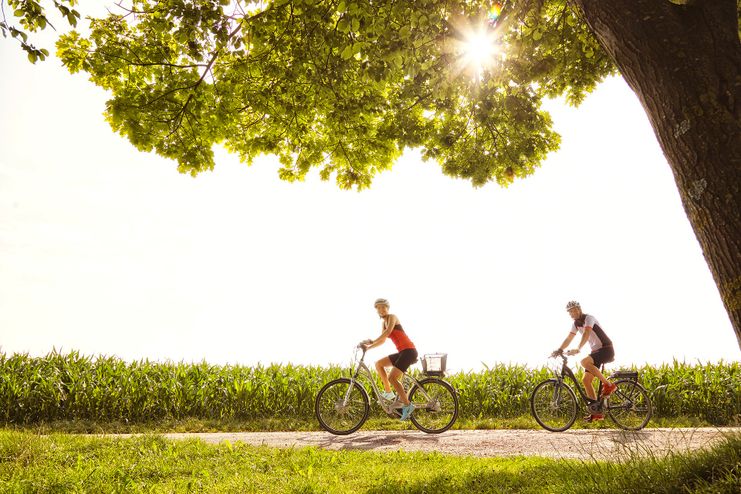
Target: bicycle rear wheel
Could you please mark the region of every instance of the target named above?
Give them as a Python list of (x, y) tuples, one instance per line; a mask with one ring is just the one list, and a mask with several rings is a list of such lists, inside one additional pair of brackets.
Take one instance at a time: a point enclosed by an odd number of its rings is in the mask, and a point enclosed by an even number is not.
[(537, 423), (547, 430), (554, 432), (560, 432), (569, 429), (577, 418), (577, 399), (575, 393), (567, 384), (555, 379), (549, 379), (537, 385), (530, 398), (531, 412)]
[(607, 409), (610, 417), (620, 428), (627, 430), (639, 430), (645, 427), (649, 421), (652, 415), (652, 407), (650, 399), (645, 389), (639, 384), (631, 380), (622, 380), (615, 382), (617, 389), (609, 396)]
[(324, 385), (317, 395), (315, 405), (315, 414), (322, 428), (333, 434), (340, 435), (346, 435), (357, 431), (367, 419), (370, 411), (369, 398), (365, 389), (357, 382), (352, 382), (351, 388), (351, 380), (347, 378), (339, 378)]
[(428, 378), (420, 381), (413, 386), (409, 394), (409, 400), (415, 405), (415, 409), (410, 418), (413, 424), (420, 430), (427, 433), (441, 433), (449, 429), (456, 421), (459, 409), (457, 395), (454, 389), (449, 383), (437, 378)]

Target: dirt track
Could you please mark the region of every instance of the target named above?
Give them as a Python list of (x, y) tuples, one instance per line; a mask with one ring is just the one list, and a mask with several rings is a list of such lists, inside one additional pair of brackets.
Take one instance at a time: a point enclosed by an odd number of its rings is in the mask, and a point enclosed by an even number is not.
[(614, 460), (627, 457), (632, 453), (662, 455), (670, 451), (679, 452), (706, 447), (719, 440), (727, 433), (741, 432), (741, 428), (727, 428), (721, 429), (704, 428), (700, 429), (648, 429), (638, 432), (626, 432), (615, 430), (575, 430), (562, 433), (552, 433), (540, 430), (465, 430), (449, 431), (439, 435), (430, 435), (415, 431), (361, 431), (348, 436), (336, 436), (323, 432), (195, 433), (170, 433), (163, 436), (173, 439), (200, 439), (210, 443), (228, 441), (275, 447), (304, 447), (311, 446), (334, 450), (346, 449), (376, 451), (419, 451), (438, 452), (446, 454), (488, 457), (496, 456), (533, 455), (558, 458), (609, 459)]

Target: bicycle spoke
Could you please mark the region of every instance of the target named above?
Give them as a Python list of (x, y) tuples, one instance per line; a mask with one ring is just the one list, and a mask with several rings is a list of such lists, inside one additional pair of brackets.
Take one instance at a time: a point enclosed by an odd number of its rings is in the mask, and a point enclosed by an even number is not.
[(352, 432), (361, 426), (367, 417), (369, 406), (366, 395), (362, 392), (362, 388), (356, 383), (350, 388), (350, 379), (338, 379), (326, 385), (318, 394), (315, 406), (316, 415), (321, 425), (330, 432), (337, 434), (343, 434)]
[(555, 380), (548, 380), (538, 385), (535, 389), (531, 397), (531, 412), (538, 423), (547, 430), (556, 431), (562, 431), (568, 429), (572, 425), (576, 418), (577, 412), (577, 403), (576, 398), (573, 392), (567, 385)]
[(458, 401), (453, 388), (446, 382), (436, 379), (430, 379), (422, 381), (410, 391), (410, 401), (416, 406), (411, 419), (415, 426), (424, 432), (433, 433), (443, 432), (452, 426), (458, 416)]
[(618, 389), (610, 396), (608, 404), (608, 412), (613, 421), (621, 428), (629, 430), (640, 430), (647, 424), (650, 419), (652, 412), (650, 400), (645, 390), (639, 385), (632, 381), (625, 380), (616, 382)]

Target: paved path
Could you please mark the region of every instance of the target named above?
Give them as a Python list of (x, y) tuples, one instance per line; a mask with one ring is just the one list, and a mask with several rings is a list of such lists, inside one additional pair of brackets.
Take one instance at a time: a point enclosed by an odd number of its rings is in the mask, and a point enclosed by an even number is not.
[(196, 438), (212, 443), (241, 441), (249, 444), (276, 447), (303, 447), (312, 446), (332, 450), (403, 451), (423, 451), (457, 455), (468, 455), (484, 457), (523, 455), (560, 458), (601, 459), (620, 459), (635, 453), (663, 455), (670, 451), (679, 452), (707, 447), (729, 433), (741, 433), (741, 428), (702, 428), (698, 429), (648, 429), (638, 432), (625, 432), (617, 430), (574, 430), (561, 433), (552, 433), (542, 430), (456, 430), (437, 435), (430, 435), (417, 431), (361, 431), (348, 436), (335, 436), (325, 432), (254, 432), (232, 433), (168, 433), (163, 436), (173, 439), (189, 439)]

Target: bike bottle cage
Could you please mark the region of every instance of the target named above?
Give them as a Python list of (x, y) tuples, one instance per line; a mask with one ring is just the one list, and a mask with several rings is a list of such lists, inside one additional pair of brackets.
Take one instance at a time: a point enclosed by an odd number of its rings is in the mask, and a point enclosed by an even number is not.
[(638, 372), (630, 370), (618, 370), (613, 373), (609, 378), (622, 379), (627, 379), (638, 382)]

